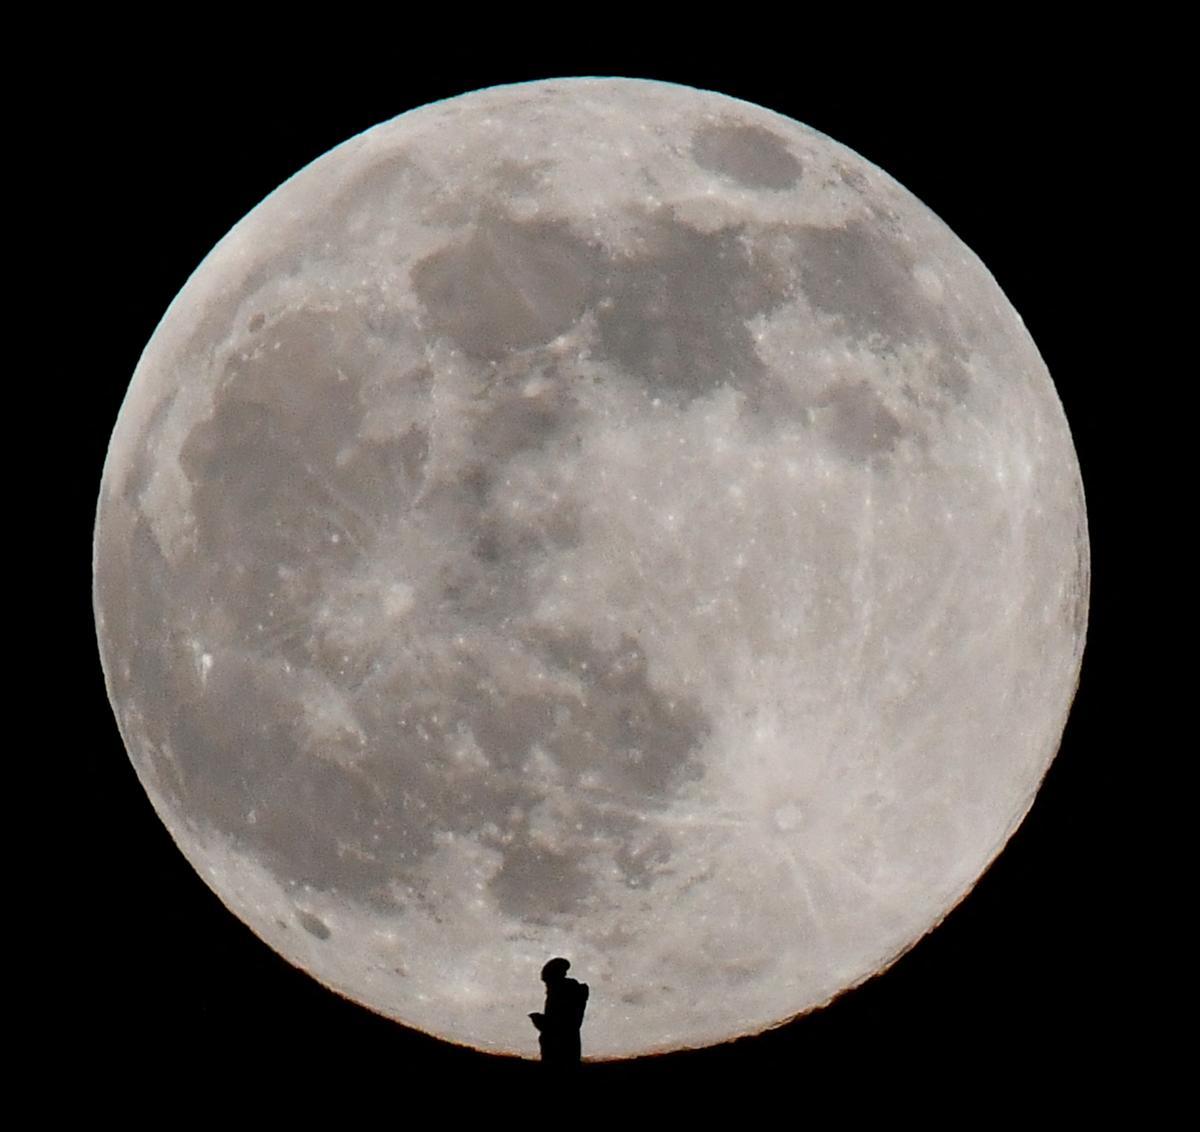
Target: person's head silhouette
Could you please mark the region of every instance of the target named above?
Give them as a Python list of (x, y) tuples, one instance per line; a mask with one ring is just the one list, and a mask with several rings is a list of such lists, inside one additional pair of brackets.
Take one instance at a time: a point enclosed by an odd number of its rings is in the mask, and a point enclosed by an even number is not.
[(541, 977), (542, 981), (548, 984), (559, 981), (565, 978), (570, 966), (570, 961), (560, 956), (549, 960), (542, 968)]

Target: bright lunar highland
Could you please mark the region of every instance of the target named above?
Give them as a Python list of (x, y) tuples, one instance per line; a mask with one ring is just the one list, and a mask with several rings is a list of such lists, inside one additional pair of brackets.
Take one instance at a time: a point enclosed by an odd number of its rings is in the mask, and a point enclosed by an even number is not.
[(915, 197), (857, 154), (791, 119), (717, 94), (641, 80), (571, 79), (493, 88), (422, 108), (365, 132), (311, 164), (261, 203), (214, 248), (174, 300), (143, 354), (116, 424), (103, 477), (94, 545), (94, 606), (108, 693), (139, 778), (180, 849), (227, 906), (275, 950), (334, 990), (417, 1029), (482, 1049), (535, 1056), (542, 962), (562, 953), (593, 989), (583, 1033), (585, 1054), (609, 1058), (714, 1043), (795, 1017), (878, 972), (938, 923), (975, 882), (1023, 818), (1057, 749), (1077, 681), (1086, 625), (1089, 556), (1080, 473), (1062, 406), (1028, 331), (979, 259)]

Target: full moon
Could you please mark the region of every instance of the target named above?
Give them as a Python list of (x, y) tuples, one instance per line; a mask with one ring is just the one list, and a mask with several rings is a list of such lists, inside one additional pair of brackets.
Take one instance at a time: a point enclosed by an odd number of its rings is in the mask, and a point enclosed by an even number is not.
[(491, 88), (414, 110), (357, 136), (301, 170), (238, 223), (189, 278), (145, 348), (117, 420), (103, 474), (94, 542), (94, 610), (107, 689), (129, 755), (149, 798), (182, 852), (228, 908), (279, 954), (334, 990), (409, 1026), (483, 1050), (535, 1057), (538, 971), (549, 956), (566, 954), (592, 991), (583, 1033), (586, 1055), (610, 1058), (707, 1045), (790, 1020), (878, 973), (938, 924), (975, 883), (1023, 818), (1058, 747), (1078, 678), (1087, 618), (1089, 555), (1083, 490), (1070, 432), (1049, 374), (1023, 323), (983, 264), (927, 207), (867, 160), (807, 126), (721, 94), (643, 80), (569, 79)]

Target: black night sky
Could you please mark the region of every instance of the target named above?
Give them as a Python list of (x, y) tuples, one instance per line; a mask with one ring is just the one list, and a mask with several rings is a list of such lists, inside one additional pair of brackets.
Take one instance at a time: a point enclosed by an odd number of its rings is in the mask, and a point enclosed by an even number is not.
[[(251, 1090), (267, 1071), (340, 1085), (365, 1073), (390, 1075), (398, 1089), (433, 1080), (536, 1086), (535, 1067), (462, 1050), (404, 1029), (326, 991), (271, 952), (223, 907), (173, 845), (136, 779), (107, 703), (90, 607), (90, 527), (109, 433), (138, 357), (171, 299), (216, 240), (286, 177), (349, 136), (417, 105), (498, 83), (582, 73), (658, 78), (719, 91), (768, 107), (821, 130), (883, 168), (935, 211), (982, 258), (1027, 324), (1055, 380), (1079, 453), (1089, 510), (1094, 589), (1080, 690), (1060, 750), (1029, 816), (979, 885), (939, 928), (888, 971), (824, 1010), (759, 1037), (704, 1051), (584, 1068), (585, 1092), (723, 1089), (752, 1081), (801, 1085), (828, 1102), (873, 1093), (952, 1107), (969, 1095), (1021, 1104), (1047, 1094), (1091, 1093), (1136, 1043), (1129, 996), (1110, 989), (1132, 936), (1129, 856), (1114, 816), (1132, 803), (1121, 777), (1132, 735), (1123, 715), (1116, 518), (1125, 505), (1120, 468), (1103, 448), (1117, 414), (1111, 352), (1100, 332), (1111, 315), (1095, 238), (1110, 200), (1088, 195), (1098, 157), (1122, 109), (1107, 68), (1024, 47), (1015, 64), (964, 53), (867, 65), (830, 50), (816, 67), (732, 53), (735, 43), (698, 52), (530, 51), (508, 62), (483, 50), (383, 68), (377, 56), (360, 66), (343, 54), (329, 80), (318, 78), (319, 39), (291, 66), (259, 64), (269, 47), (174, 58), (126, 49), (93, 55), (59, 82), (76, 111), (55, 124), (80, 155), (64, 181), (75, 208), (99, 309), (80, 346), (67, 499), (69, 530), (61, 581), (74, 698), (67, 722), (76, 745), (59, 772), (80, 805), (71, 836), (71, 887), (80, 892), (55, 983), (67, 991), (54, 1010), (57, 1048), (70, 1066), (138, 1065), (187, 1091), (218, 1092), (234, 1077)], [(530, 985), (530, 1010), (539, 1008), (541, 987)], [(396, 61), (414, 49), (392, 41)]]

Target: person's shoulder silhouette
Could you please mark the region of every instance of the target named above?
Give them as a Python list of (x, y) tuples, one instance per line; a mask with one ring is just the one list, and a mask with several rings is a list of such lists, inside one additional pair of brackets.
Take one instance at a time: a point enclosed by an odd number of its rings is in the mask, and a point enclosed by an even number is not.
[(547, 962), (540, 973), (546, 988), (544, 1012), (529, 1015), (538, 1032), (543, 1063), (560, 1067), (578, 1065), (581, 1058), (581, 1046), (580, 1031), (589, 995), (588, 985), (566, 976), (571, 964), (566, 958), (556, 957)]

